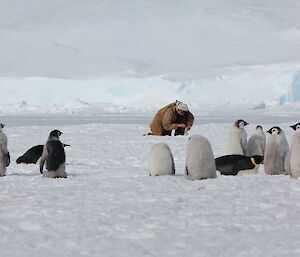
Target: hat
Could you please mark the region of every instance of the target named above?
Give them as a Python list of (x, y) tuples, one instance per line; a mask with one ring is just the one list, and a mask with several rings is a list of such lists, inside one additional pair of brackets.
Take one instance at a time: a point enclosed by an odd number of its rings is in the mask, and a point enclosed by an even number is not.
[(190, 111), (188, 109), (188, 108), (187, 104), (186, 104), (182, 102), (177, 102), (176, 105), (176, 109), (179, 110), (186, 112)]

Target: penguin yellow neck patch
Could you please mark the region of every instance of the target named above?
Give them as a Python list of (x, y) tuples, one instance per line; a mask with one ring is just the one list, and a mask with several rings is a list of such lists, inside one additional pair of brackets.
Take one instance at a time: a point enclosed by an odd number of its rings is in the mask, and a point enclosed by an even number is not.
[(252, 169), (247, 170), (243, 170), (239, 171), (237, 175), (239, 176), (251, 174), (255, 174), (258, 173), (259, 168), (259, 164), (256, 164), (254, 158), (251, 158), (251, 161), (254, 166), (254, 168)]

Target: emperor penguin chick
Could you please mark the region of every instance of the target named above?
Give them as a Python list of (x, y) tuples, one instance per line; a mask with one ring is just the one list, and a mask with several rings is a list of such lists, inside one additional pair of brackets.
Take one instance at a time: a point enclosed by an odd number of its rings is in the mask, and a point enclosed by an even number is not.
[(225, 144), (225, 155), (230, 155), (234, 154), (247, 155), (247, 134), (244, 128), (245, 126), (249, 124), (249, 123), (241, 119), (236, 121), (230, 131), (226, 141)]
[(265, 149), (266, 145), (266, 136), (263, 130), (262, 126), (258, 125), (253, 135), (252, 135), (248, 141), (247, 146), (247, 155), (250, 156), (258, 155), (260, 156), (264, 156)]
[[(43, 153), (41, 157), (40, 164), (40, 171), (43, 175), (44, 177), (53, 178), (66, 178), (67, 176), (66, 172), (65, 171), (65, 153), (63, 144), (60, 142), (59, 138), (62, 133), (58, 130), (53, 130), (50, 134), (46, 143), (44, 146)], [(46, 160), (46, 167), (47, 171), (43, 172), (43, 167)]]
[(215, 161), (211, 146), (208, 140), (204, 137), (200, 135), (193, 135), (188, 139), (186, 151), (186, 178), (192, 180), (197, 180), (211, 178), (216, 178), (217, 174), (216, 173), (216, 168)]
[(276, 126), (267, 131), (270, 135), (268, 138), (266, 146), (264, 161), (264, 169), (266, 174), (269, 175), (274, 175), (285, 174), (287, 167), (286, 169), (288, 155), (289, 151), (289, 146), (284, 132), (281, 128)]
[(164, 143), (157, 143), (152, 146), (150, 152), (149, 170), (150, 176), (170, 175), (174, 175), (175, 173), (175, 167), (172, 153), (168, 145)]
[(7, 137), (5, 133), (2, 130), (5, 125), (1, 123), (0, 126), (0, 176), (5, 176), (6, 174), (6, 167), (8, 167), (10, 163), (10, 156), (9, 152), (7, 148)]
[(289, 164), (288, 164), (290, 175), (293, 178), (298, 178), (300, 175), (300, 131), (300, 123), (298, 123), (292, 126), (291, 127), (296, 131), (295, 134), (292, 136), (291, 141), (291, 146), (288, 159)]

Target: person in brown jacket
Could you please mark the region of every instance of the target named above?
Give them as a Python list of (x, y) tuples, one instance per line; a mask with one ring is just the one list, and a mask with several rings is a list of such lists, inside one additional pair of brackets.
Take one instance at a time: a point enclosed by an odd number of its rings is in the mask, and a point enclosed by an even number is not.
[(176, 101), (162, 108), (158, 111), (150, 125), (151, 133), (152, 135), (163, 136), (167, 135), (171, 136), (172, 129), (176, 131), (174, 135), (184, 135), (185, 129), (190, 130), (193, 124), (194, 118), (191, 112), (190, 113), (188, 107), (184, 102)]

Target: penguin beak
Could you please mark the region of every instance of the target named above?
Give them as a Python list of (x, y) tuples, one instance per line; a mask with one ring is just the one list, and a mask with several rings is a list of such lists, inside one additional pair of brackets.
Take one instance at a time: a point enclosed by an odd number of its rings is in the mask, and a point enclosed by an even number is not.
[(249, 124), (248, 122), (244, 122), (245, 124), (245, 126)]
[(295, 125), (291, 125), (293, 126), (289, 126), (294, 130), (296, 130), (296, 126)]
[(272, 132), (270, 128), (268, 131), (265, 132), (272, 134), (270, 133)]

